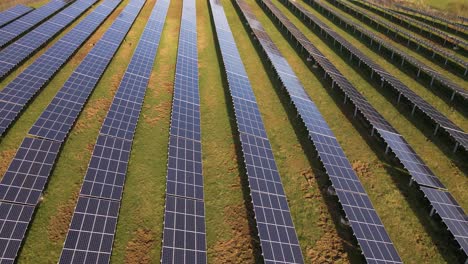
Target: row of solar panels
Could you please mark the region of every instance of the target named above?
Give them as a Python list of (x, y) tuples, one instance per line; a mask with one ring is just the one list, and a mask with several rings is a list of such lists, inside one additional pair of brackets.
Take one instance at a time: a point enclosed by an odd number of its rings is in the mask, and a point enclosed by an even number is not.
[[(118, 211), (120, 207), (133, 138), (158, 48), (164, 23), (169, 5), (169, 1), (159, 0), (155, 5), (125, 73), (117, 90), (112, 103), (99, 133), (81, 189), (62, 252), (59, 263), (109, 263), (118, 215)], [(127, 23), (129, 28), (144, 4), (145, 0), (139, 0), (130, 2), (108, 31), (118, 24), (119, 19)], [(96, 214), (95, 210), (99, 211), (101, 207), (107, 208), (109, 203), (111, 210)], [(89, 208), (85, 208), (82, 204), (93, 205)], [(110, 41), (104, 37), (103, 41)], [(126, 35), (122, 34), (121, 39)]]
[[(418, 186), (438, 214), (465, 254), (468, 255), (468, 245), (467, 241), (468, 235), (468, 221), (463, 210), (438, 179), (422, 161), (398, 132), (393, 129), (385, 120), (346, 79), (339, 72), (311, 43), (270, 1), (264, 0), (263, 3), (267, 10), (271, 12), (280, 24), (281, 28), (285, 28), (300, 47), (300, 49), (306, 50), (313, 61), (332, 81), (332, 87), (336, 85), (343, 91), (345, 98), (349, 98), (355, 107), (355, 116), (358, 110), (367, 122), (371, 125), (373, 131), (376, 130), (377, 132), (387, 144), (387, 149), (391, 149), (399, 160), (412, 176), (412, 181), (416, 182)], [(310, 15), (296, 3), (290, 3), (305, 16)], [(361, 233), (354, 231), (358, 235)]]
[(161, 263), (207, 263), (205, 220), (205, 209), (203, 187), (201, 140), (200, 117), (200, 107), (198, 69), (196, 5), (196, 0), (184, 0), (183, 4), (179, 37), (173, 96), (168, 152), (168, 163), (166, 183), (166, 193)]
[(268, 139), (257, 103), (228, 22), (221, 2), (216, 0), (210, 0), (210, 9), (214, 23), (217, 40), (228, 82), (229, 90), (233, 105), (235, 117), (245, 165), (246, 167), (248, 183), (263, 258), (265, 263), (303, 263), (303, 258), (282, 183), (274, 158), (270, 143)]
[(444, 47), (452, 49), (456, 52), (462, 55), (466, 54), (468, 46), (468, 42), (463, 39), (457, 38), (438, 29), (419, 21), (400, 14), (392, 10), (383, 9), (378, 5), (371, 2), (364, 1), (362, 2), (352, 0), (352, 2), (373, 12), (385, 18), (409, 29), (413, 32), (417, 33), (433, 42), (436, 42)]
[(434, 24), (440, 22), (447, 28), (449, 25), (455, 27), (456, 31), (465, 33), (468, 29), (468, 26), (464, 25), (460, 25), (460, 24), (445, 18), (439, 15), (430, 13), (422, 10), (413, 8), (399, 4), (395, 4), (396, 9), (400, 9), (410, 13), (415, 14), (422, 16), (424, 20), (430, 23)]
[(13, 41), (26, 32), (35, 27), (42, 22), (74, 1), (74, 0), (69, 1), (65, 0), (52, 0), (47, 4), (17, 19), (13, 22), (1, 28), (0, 29), (0, 48), (4, 47)]
[[(379, 65), (366, 56), (363, 52), (356, 48), (337, 33), (331, 29), (317, 18), (305, 10), (300, 12), (307, 14), (308, 21), (319, 27), (321, 34), (326, 36), (333, 40), (333, 43), (339, 43), (341, 52), (347, 52), (350, 59), (354, 57), (358, 60), (360, 67), (365, 66), (370, 71), (370, 79), (373, 79), (374, 75), (378, 75), (382, 87), (392, 89), (398, 96), (397, 104), (399, 103), (401, 98), (405, 98), (407, 102), (409, 102), (413, 109), (412, 116), (417, 108), (428, 119), (435, 125), (435, 133), (442, 129), (455, 143), (454, 151), (456, 151), (458, 147), (461, 147), (468, 151), (468, 134), (465, 132), (445, 116), (419, 96), (399, 80), (387, 72)], [(300, 11), (298, 6), (288, 0), (289, 5), (295, 7), (295, 11)]]
[[(246, 2), (238, 0), (237, 3), (255, 36), (288, 94), (300, 117), (309, 133), (309, 137), (316, 150), (321, 161), (348, 219), (359, 244), (368, 263), (389, 261), (391, 263), (399, 263), (401, 260), (372, 204), (359, 179), (333, 133), (314, 103), (307, 94), (299, 80), (292, 69), (249, 8)], [(295, 33), (299, 32), (275, 6), (269, 1), (263, 1), (264, 8), (272, 13), (275, 18), (279, 20), (282, 26)], [(304, 35), (295, 34), (294, 36), (301, 40), (301, 45), (308, 50), (315, 48), (306, 39)], [(316, 49), (313, 56), (321, 56)], [(335, 69), (334, 73), (339, 71)]]
[[(24, 108), (32, 99), (53, 77), (58, 71), (97, 29), (117, 6), (118, 1), (105, 1), (77, 25), (61, 38), (30, 65), (9, 83), (0, 92), (0, 135), (4, 134), (5, 132), (18, 117)], [(73, 4), (68, 8), (73, 10), (78, 10), (74, 5), (80, 6), (81, 14), (89, 7), (97, 1), (80, 1)], [(16, 63), (18, 64), (26, 59), (28, 51), (22, 49), (18, 50), (19, 59)], [(75, 100), (80, 93), (78, 89), (77, 91), (68, 95), (69, 100)], [(29, 39), (34, 40), (34, 30), (30, 33), (25, 35), (22, 39)], [(0, 61), (4, 56), (9, 56), (4, 52), (10, 48), (8, 47), (0, 53)], [(74, 81), (77, 85), (85, 81), (79, 78)], [(52, 36), (47, 40), (42, 40), (44, 45)], [(67, 8), (61, 12), (69, 12)], [(77, 18), (80, 14), (75, 14)]]
[[(368, 25), (373, 26), (384, 33), (390, 38), (399, 41), (404, 41), (408, 47), (427, 57), (427, 58), (445, 68), (450, 65), (447, 69), (453, 73), (462, 76), (468, 76), (468, 62), (464, 59), (458, 57), (444, 49), (438, 47), (421, 38), (400, 29), (389, 22), (384, 21), (378, 17), (370, 14), (364, 10), (345, 1), (339, 0), (327, 0), (332, 4), (346, 12), (354, 16), (364, 22)], [(435, 59), (437, 55), (437, 59)]]
[(21, 5), (17, 5), (1, 12), (0, 13), (0, 28), (13, 21), (17, 19), (34, 10), (33, 8), (27, 6)]
[[(6, 210), (16, 207), (16, 211), (26, 212), (22, 221), (15, 221), (13, 215), (7, 211), (0, 212), (7, 217), (1, 220), (5, 223), (12, 223), (18, 229), (12, 234), (6, 229), (0, 230), (0, 239), (7, 245), (1, 253), (0, 258), (4, 261), (14, 261), (32, 216), (35, 207), (38, 203), (51, 172), (62, 143), (70, 130), (92, 91), (123, 40), (144, 3), (140, 1), (133, 6), (129, 4), (126, 12), (122, 12), (111, 27), (80, 64), (65, 83), (35, 123), (29, 132), (32, 137), (26, 137), (12, 161), (0, 183), (0, 198)], [(77, 210), (86, 213), (90, 216), (82, 218), (83, 224), (89, 224), (89, 218), (100, 219), (107, 213), (110, 218), (114, 218), (118, 208), (114, 202), (108, 201), (94, 201), (90, 197), (79, 201)], [(106, 18), (118, 5), (120, 0), (107, 0), (100, 6), (105, 8), (97, 8), (81, 22), (76, 26), (96, 24), (95, 15), (104, 12)], [(79, 237), (93, 242), (92, 246), (98, 244), (104, 248), (111, 246), (108, 235), (96, 234), (91, 235), (87, 234)], [(110, 256), (105, 254), (93, 254), (91, 260), (105, 260)], [(109, 220), (106, 226), (106, 232), (116, 225)], [(101, 147), (108, 147), (109, 143), (105, 141)], [(84, 230), (90, 226), (83, 225)], [(86, 1), (80, 1), (82, 5)]]
[[(373, 48), (377, 48), (380, 55), (385, 55), (390, 62), (395, 62), (405, 73), (409, 73), (407, 65), (409, 64), (415, 67), (414, 78), (422, 79), (421, 72), (430, 78), (427, 89), (437, 85), (448, 91), (450, 101), (454, 100), (456, 95), (460, 97), (462, 103), (460, 107), (463, 107), (468, 100), (468, 91), (458, 85), (420, 61), (406, 53), (398, 49), (387, 41), (375, 35), (374, 33), (349, 19), (342, 16), (337, 12), (321, 2), (321, 1), (310, 0), (306, 2), (333, 20), (338, 20), (338, 25), (353, 32), (363, 42)], [(453, 102), (453, 106), (458, 106), (458, 104), (456, 105)]]

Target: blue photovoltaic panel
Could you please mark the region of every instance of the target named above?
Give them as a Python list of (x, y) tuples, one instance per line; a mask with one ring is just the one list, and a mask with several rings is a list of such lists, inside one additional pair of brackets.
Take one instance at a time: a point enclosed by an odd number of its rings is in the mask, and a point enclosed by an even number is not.
[(120, 202), (116, 201), (80, 196), (75, 209), (59, 262), (60, 263), (88, 263), (105, 264), (110, 262), (110, 259), (117, 221), (118, 211), (119, 213)]
[[(302, 85), (287, 62), (263, 28), (244, 1), (238, 0), (237, 2), (253, 32), (263, 48), (290, 97), (306, 127), (310, 138), (316, 149), (319, 157), (330, 179), (347, 218), (362, 250), (364, 256), (369, 263), (402, 263), (397, 252), (360, 181), (334, 135), (313, 102), (306, 94)], [(336, 74), (340, 73), (315, 48), (292, 24), (270, 1), (263, 1), (264, 6), (272, 13), (285, 28), (295, 33), (293, 37), (301, 39), (301, 44), (307, 44), (306, 50), (316, 52), (325, 68)], [(341, 81), (347, 81), (343, 77)]]
[(30, 220), (34, 212), (34, 207), (26, 205), (9, 203), (5, 202), (0, 202), (0, 263), (14, 263), (18, 251), (21, 245), (23, 237), (24, 237)]
[(4, 11), (0, 12), (0, 28), (9, 23), (34, 10), (33, 8), (27, 6), (21, 5), (17, 5)]
[(468, 217), (461, 207), (452, 196), (449, 192), (442, 190), (433, 189), (431, 188), (421, 187), (421, 189), (433, 208), (434, 211), (441, 217), (442, 221), (447, 227), (449, 231), (453, 235), (455, 239), (466, 256), (468, 256)]
[[(82, 109), (88, 97), (95, 87), (100, 76), (89, 77), (80, 73), (88, 64), (94, 62), (92, 55), (88, 55), (73, 73), (36, 122), (30, 131), (35, 137), (26, 137), (4, 176), (0, 182), (0, 201), (36, 206), (39, 200), (53, 166), (61, 145)], [(86, 202), (79, 202), (78, 214), (74, 213), (74, 223), (73, 228), (84, 228), (82, 236), (71, 235), (67, 237), (67, 253), (63, 254), (62, 263), (72, 262), (81, 263), (88, 261), (98, 263), (108, 263), (115, 229), (116, 216), (118, 212), (119, 202), (113, 202), (105, 200), (79, 197)], [(112, 50), (106, 50), (105, 54), (101, 54), (101, 59), (107, 62), (104, 64), (100, 63), (96, 66), (89, 66), (94, 70), (93, 74), (98, 73), (103, 74), (119, 45), (126, 35), (144, 4), (145, 0), (134, 0), (127, 5), (134, 12), (126, 12), (125, 18), (132, 17), (132, 22), (118, 23), (119, 28), (123, 30), (111, 37), (119, 42), (113, 43)], [(111, 152), (108, 161), (113, 167), (116, 163), (115, 152)], [(107, 143), (104, 154), (108, 154), (109, 149), (120, 145)], [(96, 46), (103, 42), (110, 41), (105, 33)], [(70, 247), (76, 247), (76, 254), (70, 253)], [(99, 248), (100, 252), (82, 250), (83, 248), (93, 250)], [(16, 256), (18, 248), (8, 254)], [(82, 6), (86, 6), (86, 2), (78, 2)], [(91, 54), (99, 49), (93, 47)], [(114, 224), (107, 224), (115, 218)], [(117, 19), (111, 28), (121, 19)], [(120, 152), (117, 158), (122, 158)], [(113, 226), (114, 230), (107, 229)], [(117, 168), (121, 165), (118, 161)], [(3, 213), (0, 207), (0, 215)]]
[[(402, 37), (405, 41), (408, 47), (414, 47), (414, 49), (427, 57), (432, 61), (437, 63), (448, 70), (455, 72), (452, 67), (446, 67), (448, 61), (452, 61), (456, 64), (462, 66), (463, 71), (465, 76), (468, 74), (468, 61), (459, 57), (452, 53), (445, 50), (437, 45), (433, 44), (429, 41), (424, 39), (404, 30), (402, 30), (397, 26), (392, 25), (392, 23), (383, 20), (376, 16), (364, 12), (361, 8), (357, 7), (346, 1), (342, 1), (332, 0), (331, 3), (348, 13), (362, 20), (366, 18), (374, 23), (379, 27), (386, 29), (382, 31), (386, 35), (391, 38), (400, 41)], [(440, 60), (434, 60), (436, 54)], [(414, 43), (416, 45), (410, 45), (410, 43)]]
[[(391, 53), (398, 56), (406, 63), (412, 64), (415, 67), (420, 71), (427, 74), (431, 79), (430, 85), (432, 88), (432, 81), (436, 81), (440, 85), (447, 89), (451, 92), (451, 100), (454, 100), (454, 95), (459, 95), (462, 99), (468, 100), (468, 91), (458, 85), (438, 72), (432, 69), (427, 65), (406, 53), (398, 49), (387, 41), (377, 36), (372, 32), (359, 25), (351, 20), (344, 17), (320, 1), (311, 0), (307, 2), (320, 11), (324, 11), (324, 13), (334, 20), (336, 19), (340, 21), (339, 25), (343, 27), (352, 29), (356, 34), (361, 33), (361, 40), (363, 35), (370, 39), (370, 44), (378, 45), (385, 48)], [(416, 77), (417, 79), (420, 75), (418, 73)], [(390, 58), (394, 58), (393, 54)], [(404, 64), (400, 64), (402, 68)]]
[[(169, 0), (158, 0), (152, 12), (129, 65), (120, 84), (105, 120), (100, 130), (84, 180), (78, 201), (61, 255), (59, 263), (109, 263), (118, 215), (118, 210), (122, 196), (133, 137), (158, 48), (162, 30), (169, 5)], [(114, 40), (121, 39), (123, 23), (118, 22), (117, 26), (118, 30), (113, 29), (97, 52), (93, 53), (95, 57), (112, 56), (108, 49), (114, 49)], [(118, 18), (125, 23), (132, 23), (146, 1), (133, 1), (124, 10)], [(94, 79), (88, 75), (94, 74), (93, 68), (89, 66), (89, 73), (79, 76)], [(84, 204), (91, 205), (91, 210), (85, 209)], [(93, 208), (103, 212), (96, 215)], [(99, 209), (104, 206), (104, 210)]]
[(203, 264), (207, 262), (206, 245), (204, 203), (202, 167), (202, 157), (201, 140), (198, 71), (196, 0), (184, 0), (180, 27), (176, 68), (170, 130), (166, 190), (166, 202), (164, 218), (163, 244), (161, 262), (165, 264), (178, 263), (192, 263)]
[(248, 179), (249, 185), (263, 258), (266, 263), (303, 263), (303, 258), (294, 227), (287, 201), (269, 142), (253, 92), (222, 6), (219, 0), (210, 0), (210, 9), (214, 22), (216, 35), (224, 64), (234, 108)]
[[(60, 142), (64, 141), (69, 131), (75, 122), (84, 104), (91, 93), (96, 86), (100, 78), (104, 72), (124, 38), (132, 24), (124, 21), (122, 17), (130, 17), (135, 19), (138, 13), (127, 13), (121, 17), (116, 19), (115, 21), (99, 41), (75, 70), (51, 102), (31, 128), (29, 134), (39, 137)], [(132, 9), (132, 5), (141, 8), (145, 0), (135, 1), (131, 2), (128, 6)], [(76, 100), (70, 100), (70, 96), (76, 96)], [(120, 28), (121, 31), (116, 30), (116, 27)], [(106, 44), (113, 43), (110, 45)]]
[[(118, 0), (107, 0), (101, 4), (87, 16), (76, 26), (61, 38), (41, 56), (37, 59), (21, 73), (2, 90), (0, 92), (0, 135), (2, 135), (18, 116), (24, 107), (44, 86), (67, 61), (86, 40), (104, 21), (118, 5), (122, 1)], [(76, 94), (82, 91), (75, 89), (68, 96), (68, 100), (75, 101), (78, 99)], [(81, 28), (81, 25), (86, 25), (86, 28)]]
[(29, 13), (9, 24), (1, 28), (0, 29), (0, 48), (2, 48), (20, 36), (46, 19), (69, 4), (75, 0), (53, 0), (45, 5)]
[(38, 203), (59, 151), (60, 145), (59, 143), (37, 138), (25, 138), (0, 182), (0, 201), (19, 203), (33, 205)]
[(163, 249), (161, 259), (161, 263), (167, 264), (174, 263), (195, 263), (200, 264), (207, 263), (206, 254), (206, 243), (204, 201), (195, 199), (187, 199), (182, 197), (167, 195), (166, 198), (164, 222), (164, 234)]
[[(54, 16), (7, 47), (0, 52), (0, 79), (4, 78), (14, 69), (37, 51), (61, 31), (69, 25), (95, 3), (98, 1), (96, 0), (81, 0), (69, 6)], [(70, 10), (76, 11), (70, 15), (65, 15), (63, 14)]]

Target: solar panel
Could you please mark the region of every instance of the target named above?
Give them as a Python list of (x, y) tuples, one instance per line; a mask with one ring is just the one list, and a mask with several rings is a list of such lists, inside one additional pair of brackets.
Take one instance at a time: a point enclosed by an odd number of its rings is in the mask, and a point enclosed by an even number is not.
[(60, 10), (65, 7), (73, 1), (59, 0), (53, 0), (47, 4), (29, 13), (9, 24), (1, 28), (0, 29), (0, 48), (4, 47), (26, 32), (32, 28), (45, 20), (52, 15)]
[[(456, 143), (456, 146), (460, 146), (467, 150), (468, 134), (450, 120), (431, 105), (425, 101), (413, 91), (399, 80), (390, 74), (364, 54), (364, 53), (356, 48), (349, 42), (320, 21), (320, 20), (297, 3), (289, 0), (282, 2), (304, 15), (308, 22), (312, 23), (325, 30), (320, 31), (325, 38), (333, 40), (333, 43), (337, 42), (340, 43), (340, 49), (345, 56), (353, 55), (360, 61), (360, 65), (362, 68), (365, 64), (369, 70), (371, 80), (374, 73), (380, 77), (383, 87), (392, 89), (398, 94), (399, 94), (408, 100), (414, 107), (418, 109), (432, 121), (438, 129), (439, 127), (450, 135)], [(460, 136), (464, 139), (459, 140)], [(387, 127), (389, 125), (383, 124)]]
[[(0, 110), (0, 135), (2, 135), (18, 116), (23, 108), (44, 86), (67, 61), (74, 53), (86, 40), (104, 21), (120, 3), (120, 0), (106, 0), (97, 7), (76, 26), (61, 38), (51, 47), (21, 73), (2, 90), (0, 92)], [(81, 93), (79, 90), (68, 91), (72, 94)], [(68, 100), (75, 101), (76, 97), (69, 95)], [(86, 28), (84, 32), (79, 27), (86, 23)], [(76, 80), (81, 83), (86, 80)], [(3, 104), (9, 106), (8, 110)], [(98, 14), (97, 18), (94, 14)]]
[[(118, 17), (100, 40), (79, 65), (62, 87), (54, 98), (31, 128), (28, 134), (47, 139), (62, 142), (63, 142), (71, 129), (89, 96), (95, 87), (107, 67), (132, 24), (125, 22), (126, 27), (121, 29), (125, 31), (116, 31), (114, 25), (121, 21)], [(78, 101), (70, 101), (70, 95), (78, 95)], [(141, 6), (141, 1), (132, 1), (129, 5), (134, 5)], [(134, 20), (138, 13), (132, 13)], [(109, 35), (109, 31), (115, 32), (115, 34)], [(112, 43), (112, 45), (105, 45), (108, 43)], [(122, 26), (118, 24), (119, 28)]]
[(34, 10), (33, 8), (23, 5), (20, 4), (15, 6), (1, 12), (0, 13), (0, 28), (13, 21), (17, 19)]
[(25, 235), (30, 220), (34, 211), (34, 207), (32, 206), (4, 202), (0, 202), (0, 263), (14, 263), (14, 261), (21, 245), (22, 240)]
[(179, 34), (178, 51), (174, 86), (168, 154), (168, 160), (166, 190), (166, 202), (164, 218), (163, 245), (161, 259), (161, 263), (207, 263), (204, 204), (202, 166), (202, 156), (201, 141), (198, 72), (198, 60), (196, 22), (196, 0), (184, 0)]
[[(105, 120), (98, 136), (79, 196), (79, 200), (77, 204), (62, 252), (59, 263), (109, 263), (111, 254), (120, 203), (122, 196), (133, 137), (142, 105), (144, 96), (152, 70), (169, 4), (169, 0), (159, 0), (155, 5), (128, 67), (120, 84)], [(104, 36), (104, 43), (93, 56), (106, 60), (114, 55), (106, 49), (117, 49), (112, 41), (122, 39), (145, 3), (141, 0), (136, 0), (129, 3), (122, 12), (124, 16), (119, 16), (117, 20), (125, 20), (125, 24), (117, 23), (118, 30), (113, 29), (112, 33)], [(145, 56), (145, 63), (136, 68), (134, 63), (140, 63), (143, 56)], [(95, 78), (80, 73), (80, 78), (85, 77), (91, 79)], [(89, 73), (93, 74), (96, 69), (89, 68)], [(95, 210), (104, 211), (96, 215)], [(134, 74), (137, 68), (140, 75)], [(158, 27), (153, 27), (156, 22)], [(88, 204), (86, 209), (83, 204)], [(127, 25), (126, 29), (121, 26)]]
[[(401, 262), (376, 213), (372, 208), (370, 201), (365, 195), (364, 189), (347, 161), (340, 158), (343, 154), (336, 139), (331, 136), (322, 132), (314, 133), (316, 127), (307, 125), (311, 119), (303, 119), (309, 130), (309, 135), (313, 142), (320, 158), (329, 176), (336, 193), (341, 203), (355, 235), (368, 262), (378, 262), (380, 258), (386, 259), (390, 262)], [(361, 112), (364, 117), (370, 124), (373, 130), (377, 131), (403, 165), (409, 172), (412, 178), (421, 188), (443, 192), (449, 195), (444, 186), (397, 131), (392, 128), (385, 120), (343, 76), (339, 74), (328, 74), (332, 81), (338, 85), (354, 105), (356, 110)], [(317, 52), (313, 46), (277, 8), (269, 1), (263, 0), (262, 5), (273, 14), (282, 27), (292, 33), (291, 37), (301, 44), (304, 49)], [(304, 99), (298, 100), (298, 97), (290, 96), (301, 117), (310, 115), (317, 107), (305, 107)], [(309, 56), (314, 59), (323, 70), (335, 68), (330, 64), (321, 65), (327, 59), (318, 53), (310, 53)], [(272, 48), (271, 40), (260, 39), (260, 45)], [(276, 71), (282, 81), (284, 75), (280, 71)], [(285, 87), (289, 92), (288, 83), (283, 81)], [(296, 93), (297, 88), (291, 89)]]
[[(468, 73), (468, 61), (465, 60), (456, 56), (452, 53), (445, 50), (434, 45), (428, 41), (402, 30), (388, 22), (384, 21), (376, 16), (369, 14), (360, 8), (345, 1), (340, 1), (332, 0), (331, 3), (346, 12), (354, 16), (364, 22), (376, 27), (378, 29), (386, 29), (381, 31), (389, 37), (397, 41), (403, 38), (409, 48), (415, 50), (424, 56), (455, 74), (466, 76)], [(446, 67), (448, 63), (451, 63), (452, 67)], [(434, 59), (436, 55), (438, 59)]]
[(0, 182), (0, 200), (10, 202), (34, 205), (38, 203), (45, 185), (47, 181), (60, 148), (59, 143), (37, 138), (25, 138)]
[(116, 230), (117, 218), (121, 202), (80, 196), (78, 200), (60, 258), (59, 263), (96, 263), (100, 264), (109, 263), (111, 254), (115, 231)]
[(164, 222), (164, 234), (163, 249), (161, 259), (161, 263), (207, 263), (206, 254), (206, 243), (204, 201), (200, 200), (189, 199), (182, 197), (167, 195), (166, 200)]
[(280, 177), (258, 107), (248, 78), (220, 1), (210, 0), (210, 9), (214, 20), (215, 30), (227, 77), (235, 113), (248, 180), (262, 253), (265, 263), (303, 263), (303, 258)]

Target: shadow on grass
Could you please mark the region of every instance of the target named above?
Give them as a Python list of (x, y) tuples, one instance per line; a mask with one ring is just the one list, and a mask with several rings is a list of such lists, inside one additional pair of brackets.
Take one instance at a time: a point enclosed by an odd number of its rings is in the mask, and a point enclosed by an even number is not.
[(228, 115), (236, 153), (238, 170), (240, 178), (240, 183), (243, 195), (244, 204), (250, 231), (250, 243), (254, 253), (255, 263), (264, 263), (258, 233), (250, 191), (247, 173), (240, 140), (240, 136), (237, 127), (236, 119), (231, 96), (229, 90), (229, 85), (225, 71), (221, 52), (216, 34), (215, 24), (213, 18), (212, 12), (210, 12), (210, 22), (214, 33), (213, 38), (216, 48), (216, 52), (218, 57), (218, 61), (222, 82)]

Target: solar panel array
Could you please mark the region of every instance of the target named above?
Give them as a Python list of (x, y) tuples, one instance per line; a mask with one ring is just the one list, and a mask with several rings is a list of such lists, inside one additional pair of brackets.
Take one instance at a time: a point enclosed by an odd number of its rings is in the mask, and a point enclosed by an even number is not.
[(33, 8), (23, 5), (17, 5), (1, 12), (0, 13), (0, 28), (9, 23), (17, 19), (34, 10)]
[[(381, 137), (387, 145), (388, 149), (392, 151), (412, 177), (412, 181), (416, 182), (423, 191), (429, 188), (435, 192), (442, 192), (450, 196), (446, 188), (425, 164), (404, 139), (367, 101), (357, 90), (320, 52), (270, 1), (263, 0), (263, 4), (277, 19), (296, 41), (298, 45), (309, 53), (310, 58), (325, 72), (325, 77), (329, 77), (332, 81), (332, 87), (337, 85), (344, 94), (355, 107), (355, 116), (358, 110), (371, 126)], [(455, 232), (453, 228), (448, 230), (460, 245), (464, 245), (464, 241), (459, 238), (468, 236), (468, 226), (462, 224)], [(450, 202), (459, 209), (459, 214), (466, 215), (458, 204), (452, 197)], [(449, 227), (450, 223), (443, 219), (444, 223)]]
[[(458, 75), (467, 76), (468, 74), (468, 62), (464, 59), (457, 57), (453, 53), (438, 47), (421, 38), (402, 30), (388, 22), (384, 21), (378, 17), (367, 13), (363, 10), (345, 1), (337, 0), (327, 0), (337, 7), (361, 20), (370, 26), (374, 26), (378, 29), (384, 29), (383, 33), (384, 33), (390, 38), (397, 40), (403, 39), (406, 43), (407, 47), (412, 48), (421, 54), (425, 56), (435, 63), (437, 63), (443, 67), (445, 67), (450, 63), (451, 66), (446, 69)], [(415, 45), (413, 47), (409, 44)], [(437, 55), (437, 59), (435, 59)]]
[(45, 20), (49, 17), (63, 8), (75, 0), (52, 0), (47, 4), (29, 13), (9, 24), (1, 28), (0, 29), (0, 48), (4, 47), (29, 30), (33, 28)]
[(0, 51), (0, 80), (4, 78), (14, 69), (36, 52), (55, 36), (80, 16), (98, 0), (81, 0), (74, 3), (58, 13), (48, 20), (16, 41)]
[[(138, 44), (121, 82), (99, 133), (84, 180), (63, 248), (59, 263), (108, 263), (110, 259), (119, 211), (131, 149), (133, 138), (156, 55), (170, 0), (158, 0), (155, 5)], [(132, 1), (126, 12), (131, 12), (131, 17), (126, 17), (126, 21), (132, 22), (145, 2), (144, 0)], [(95, 214), (96, 210), (103, 212)]]
[[(309, 133), (309, 137), (316, 148), (317, 153), (338, 196), (340, 202), (362, 249), (368, 263), (388, 261), (392, 263), (402, 262), (385, 229), (359, 179), (333, 133), (314, 103), (307, 94), (299, 80), (292, 69), (254, 15), (244, 0), (236, 0), (250, 27), (287, 92), (301, 119), (304, 123)], [(270, 2), (263, 3), (281, 20), (286, 20)]]
[[(399, 4), (395, 4), (394, 6), (398, 9), (403, 10), (407, 12), (415, 14), (419, 17), (425, 21), (434, 25), (437, 23), (444, 25), (446, 30), (449, 28), (449, 24), (456, 32), (462, 32), (460, 33), (467, 34), (465, 33), (468, 29), (468, 26), (460, 24), (445, 18), (441, 17), (441, 16), (434, 13), (434, 14), (429, 13), (429, 12), (418, 9), (416, 9)], [(431, 19), (427, 19), (427, 17), (429, 18)]]
[(205, 220), (203, 186), (201, 137), (200, 124), (200, 105), (198, 75), (197, 28), (196, 13), (196, 0), (184, 0), (183, 3), (175, 78), (168, 152), (168, 160), (164, 222), (161, 263), (207, 263)]
[[(0, 201), (4, 203), (12, 203), (27, 206), (35, 207), (39, 201), (51, 172), (62, 143), (65, 139), (71, 127), (81, 111), (90, 94), (123, 40), (144, 4), (144, 0), (134, 0), (125, 8), (112, 25), (72, 74), (33, 126), (29, 133), (33, 137), (26, 137), (14, 157), (0, 183)], [(19, 236), (13, 238), (9, 229), (0, 229), (0, 238), (8, 241), (13, 239), (19, 243), (14, 242), (15, 247), (1, 252), (0, 259), (6, 261), (13, 262), (16, 256), (27, 228), (29, 221), (17, 230)], [(104, 202), (89, 201), (89, 206), (80, 208), (97, 218), (101, 219), (103, 210), (110, 213), (113, 207)], [(104, 248), (108, 235), (97, 235), (92, 237), (93, 241), (103, 240), (102, 244)], [(0, 216), (7, 213), (0, 210)], [(89, 220), (85, 217), (82, 221)], [(96, 256), (100, 260), (102, 256)]]
[(289, 0), (282, 0), (282, 2), (289, 6), (295, 11), (301, 13), (308, 22), (312, 24), (314, 28), (318, 27), (323, 37), (328, 40), (332, 40), (334, 44), (339, 43), (341, 53), (348, 52), (350, 59), (354, 57), (358, 60), (361, 67), (365, 66), (371, 71), (370, 78), (377, 75), (382, 83), (382, 87), (393, 89), (394, 93), (399, 94), (399, 102), (401, 98), (405, 98), (407, 102), (411, 104), (413, 108), (413, 112), (417, 109), (429, 119), (435, 126), (435, 132), (442, 130), (448, 134), (452, 138), (455, 143), (455, 150), (460, 146), (468, 151), (468, 133), (465, 132), (431, 105), (424, 100), (399, 80), (390, 74), (383, 68), (368, 57), (361, 51), (355, 47), (345, 39), (297, 3)]
[[(319, 0), (308, 0), (307, 3), (321, 11), (331, 18), (329, 19), (338, 20), (340, 26), (353, 31), (361, 40), (365, 40), (363, 36), (367, 38), (368, 42), (363, 42), (371, 46), (378, 47), (379, 55), (387, 55), (387, 59), (395, 61), (399, 58), (398, 65), (402, 68), (405, 64), (410, 64), (417, 69), (416, 78), (422, 78), (421, 72), (425, 74), (430, 78), (429, 86), (437, 84), (451, 93), (450, 99), (452, 102), (457, 94), (464, 103), (468, 98), (468, 91), (453, 82), (441, 74), (415, 58), (404, 52), (398, 49), (388, 42), (377, 36), (372, 32), (364, 28), (357, 23), (354, 23), (353, 21), (342, 16)], [(382, 48), (389, 52), (386, 53)], [(405, 71), (403, 72), (407, 73), (409, 72)], [(408, 67), (403, 68), (407, 69)]]
[(443, 31), (438, 29), (419, 21), (400, 14), (392, 10), (384, 9), (380, 6), (371, 2), (365, 1), (360, 2), (358, 1), (352, 0), (352, 2), (362, 7), (364, 7), (388, 19), (389, 20), (399, 24), (400, 26), (404, 26), (413, 32), (417, 33), (427, 38), (433, 42), (436, 42), (441, 45), (445, 47), (452, 48), (457, 47), (455, 51), (465, 55), (468, 47), (468, 42), (462, 39), (460, 39), (448, 34)]
[[(96, 30), (115, 9), (120, 4), (121, 0), (106, 0), (97, 7), (87, 16), (72, 29), (56, 42), (53, 46), (48, 49), (4, 88), (0, 93), (0, 137), (8, 128), (19, 116), (19, 115), (28, 102), (48, 83), (58, 71)], [(75, 4), (85, 3), (80, 1)], [(89, 4), (96, 1), (88, 1)]]
[(281, 180), (274, 158), (270, 143), (267, 137), (259, 109), (251, 86), (222, 6), (220, 0), (210, 0), (210, 8), (214, 23), (216, 34), (226, 73), (233, 104), (248, 180), (262, 253), (265, 263), (303, 263), (303, 257), (291, 216), (287, 200)]
[[(402, 263), (397, 252), (360, 181), (340, 146), (338, 141), (315, 105), (306, 93), (300, 82), (293, 72), (291, 68), (263, 29), (259, 28), (258, 23), (249, 23), (255, 25), (252, 29), (270, 60), (306, 127), (312, 142), (315, 146), (319, 157), (328, 175), (356, 238), (368, 263)], [(311, 56), (323, 58), (319, 63), (330, 76), (340, 75), (346, 81), (333, 66), (304, 36), (294, 35), (305, 49), (313, 52)], [(284, 27), (291, 32), (300, 33), (289, 21), (270, 1), (263, 1), (264, 7), (273, 14)]]

